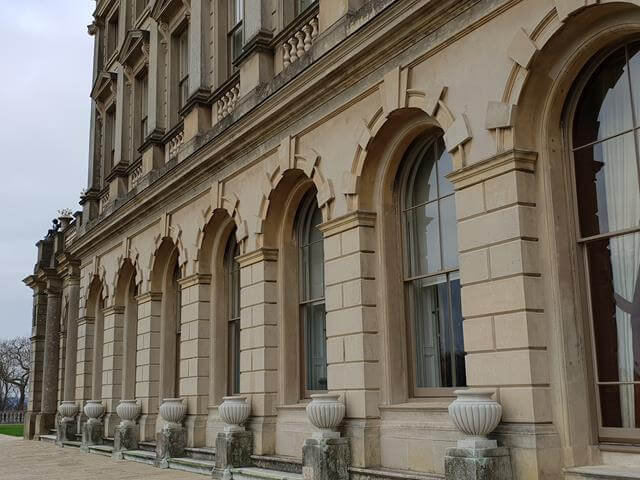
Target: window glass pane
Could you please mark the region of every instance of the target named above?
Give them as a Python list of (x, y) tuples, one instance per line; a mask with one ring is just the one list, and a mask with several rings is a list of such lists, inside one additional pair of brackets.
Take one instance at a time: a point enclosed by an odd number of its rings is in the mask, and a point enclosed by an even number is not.
[(640, 42), (636, 42), (629, 45), (628, 50), (629, 65), (631, 78), (632, 94), (635, 107), (635, 115), (636, 127), (640, 127), (640, 51)]
[(405, 214), (405, 231), (407, 242), (408, 264), (409, 275), (411, 277), (441, 270), (440, 247), (440, 241), (438, 219), (438, 201), (409, 210)]
[(595, 346), (599, 381), (640, 381), (640, 233), (635, 233), (588, 243), (588, 254), (589, 276)]
[(437, 166), (438, 172), (438, 180), (439, 196), (442, 197), (450, 194), (454, 192), (453, 184), (445, 176), (453, 171), (453, 162), (452, 157), (445, 147), (444, 141), (440, 139), (437, 143), (438, 149), (438, 162)]
[(602, 427), (623, 428), (640, 428), (640, 385), (626, 384), (628, 385), (600, 385), (599, 388), (601, 408), (602, 422)]
[(229, 383), (228, 390), (229, 394), (237, 394), (240, 390), (240, 324), (239, 319), (228, 323), (228, 344), (229, 360), (228, 358), (229, 372), (228, 379)]
[(325, 308), (324, 301), (312, 304), (308, 304), (302, 307), (304, 317), (304, 329), (306, 354), (307, 390), (327, 390), (327, 369)]
[(407, 196), (405, 202), (405, 208), (423, 204), (428, 201), (436, 200), (438, 195), (437, 186), (437, 176), (436, 165), (434, 159), (434, 151), (429, 147), (424, 153), (419, 154), (414, 167), (412, 168), (407, 181)]
[(458, 268), (458, 253), (457, 230), (457, 224), (455, 210), (455, 197), (451, 195), (440, 200), (440, 222), (442, 233), (442, 237), (443, 265), (445, 269)]
[(633, 132), (575, 151), (574, 156), (581, 231), (583, 236), (588, 236), (625, 229), (639, 225), (640, 221), (640, 213), (637, 208), (640, 203), (640, 193), (638, 181), (638, 167)]
[(459, 277), (459, 272), (450, 274), (449, 279), (450, 290), (451, 312), (452, 349), (453, 361), (455, 369), (451, 382), (452, 386), (466, 386), (465, 358), (464, 349), (463, 324), (463, 320), (461, 306), (461, 287)]
[(310, 282), (309, 289), (310, 299), (316, 300), (317, 299), (324, 298), (324, 266), (323, 243), (320, 241), (310, 245), (309, 250), (310, 263), (309, 268), (309, 274)]
[(621, 48), (600, 65), (585, 88), (575, 114), (573, 129), (573, 148), (577, 147), (618, 134), (633, 127), (632, 126), (631, 103), (628, 76), (626, 69), (625, 49)]
[(233, 32), (232, 39), (232, 60), (236, 60), (239, 56), (241, 54), (243, 41), (242, 28), (240, 27)]

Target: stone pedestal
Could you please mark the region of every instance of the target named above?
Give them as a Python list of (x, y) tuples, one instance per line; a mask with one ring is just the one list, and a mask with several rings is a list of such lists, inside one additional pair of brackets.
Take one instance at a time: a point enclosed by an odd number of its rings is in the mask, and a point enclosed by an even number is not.
[(68, 441), (74, 441), (75, 439), (76, 425), (74, 417), (67, 419), (61, 419), (57, 426), (57, 439), (56, 443), (60, 445)]
[(85, 423), (82, 429), (82, 450), (87, 451), (89, 445), (103, 445), (103, 438), (104, 428), (102, 423), (98, 421), (92, 421), (91, 419)]
[(464, 448), (459, 447), (447, 449), (445, 453), (445, 480), (512, 480), (513, 478), (509, 450), (504, 447), (482, 448)]
[(312, 438), (306, 440), (303, 447), (302, 471), (304, 480), (349, 480), (348, 468), (351, 461), (351, 453), (349, 440), (345, 438)]
[(46, 413), (42, 412), (37, 414), (35, 421), (35, 432), (34, 432), (36, 436), (45, 435), (49, 435), (51, 430), (55, 428), (55, 413)]
[(133, 450), (138, 450), (138, 425), (120, 425), (115, 428), (114, 441), (113, 456), (122, 459), (122, 451)]
[(253, 437), (252, 432), (246, 431), (234, 431), (230, 432), (219, 432), (216, 439), (216, 445), (215, 468), (214, 475), (217, 471), (220, 473), (229, 468), (235, 468), (251, 466), (251, 456), (253, 449)]
[(156, 465), (161, 468), (168, 468), (167, 459), (184, 456), (186, 444), (186, 430), (181, 426), (165, 426), (161, 431), (156, 434)]

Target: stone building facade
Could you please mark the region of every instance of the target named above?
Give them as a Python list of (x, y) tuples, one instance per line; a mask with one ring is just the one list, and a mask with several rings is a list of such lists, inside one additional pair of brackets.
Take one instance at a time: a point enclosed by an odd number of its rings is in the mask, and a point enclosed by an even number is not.
[(304, 411), (311, 394), (322, 392), (340, 393), (347, 411), (340, 432), (350, 441), (352, 473), (429, 478), (443, 474), (445, 450), (461, 438), (446, 412), (457, 387), (491, 388), (504, 411), (493, 438), (509, 449), (514, 479), (562, 478), (570, 467), (637, 464), (640, 441), (640, 346), (640, 200), (638, 152), (640, 117), (640, 3), (636, 0), (98, 0), (90, 33), (95, 40), (88, 184), (74, 219), (65, 217), (40, 243), (35, 273), (25, 280), (34, 291), (33, 364), (25, 436), (40, 436), (53, 427), (58, 402), (100, 400), (105, 407), (104, 436), (113, 437), (119, 401), (134, 399), (140, 403), (139, 440), (153, 441), (163, 422), (157, 411), (164, 398), (182, 397), (187, 405), (186, 428), (188, 446), (213, 446), (223, 426), (217, 411), (224, 395), (246, 394), (252, 408), (247, 427), (253, 434), (253, 454), (300, 459), (304, 442), (314, 431)]

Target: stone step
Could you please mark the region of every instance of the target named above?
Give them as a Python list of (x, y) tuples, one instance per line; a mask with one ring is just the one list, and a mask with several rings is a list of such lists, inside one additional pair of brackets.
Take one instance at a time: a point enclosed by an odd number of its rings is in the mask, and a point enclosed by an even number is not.
[(113, 451), (113, 447), (108, 445), (93, 445), (88, 447), (88, 451), (91, 453), (110, 457), (112, 455)]
[(186, 456), (190, 458), (201, 460), (211, 461), (211, 462), (215, 461), (215, 448), (199, 447), (186, 447), (185, 452)]
[(444, 480), (444, 475), (432, 473), (419, 473), (414, 471), (382, 468), (369, 468), (349, 467), (349, 474), (350, 480)]
[(565, 480), (623, 480), (640, 479), (640, 466), (596, 465), (598, 466), (592, 466), (574, 467), (565, 469)]
[(138, 447), (139, 445), (139, 450), (142, 450), (151, 452), (155, 452), (156, 450), (156, 443), (154, 442), (139, 442)]
[(302, 480), (303, 478), (302, 474), (287, 472), (255, 467), (245, 467), (243, 468), (236, 468), (231, 470), (234, 480)]
[(55, 443), (57, 438), (55, 434), (51, 435), (41, 435), (39, 436), (39, 440), (42, 442), (50, 442)]
[(171, 469), (206, 475), (210, 476), (215, 466), (215, 462), (213, 461), (203, 460), (186, 457), (179, 458), (172, 458), (167, 461), (169, 468)]
[(271, 455), (252, 455), (251, 458), (256, 467), (269, 470), (275, 470), (281, 472), (286, 472), (298, 474), (302, 474), (302, 460), (294, 457)]
[(56, 436), (57, 434), (57, 429), (49, 429), (49, 434), (52, 435)]
[(65, 441), (61, 443), (63, 447), (69, 447), (80, 448), (82, 444), (82, 442), (80, 441)]
[(155, 465), (155, 458), (156, 460), (155, 452), (151, 452), (143, 450), (131, 450), (127, 451), (123, 451), (122, 456), (124, 460), (130, 460), (150, 465)]
[(114, 442), (114, 438), (112, 437), (105, 437), (103, 440), (104, 445), (113, 446)]

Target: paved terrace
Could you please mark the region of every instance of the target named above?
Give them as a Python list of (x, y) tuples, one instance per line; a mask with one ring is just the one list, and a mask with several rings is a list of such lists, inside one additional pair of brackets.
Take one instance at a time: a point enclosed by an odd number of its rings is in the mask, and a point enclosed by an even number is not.
[(26, 441), (20, 438), (0, 435), (0, 479), (5, 480), (136, 480), (160, 479), (183, 480), (202, 480), (203, 476), (174, 470), (163, 470), (135, 462), (118, 460), (93, 454), (83, 453), (77, 448), (60, 448), (50, 443), (31, 441)]

